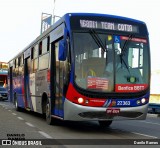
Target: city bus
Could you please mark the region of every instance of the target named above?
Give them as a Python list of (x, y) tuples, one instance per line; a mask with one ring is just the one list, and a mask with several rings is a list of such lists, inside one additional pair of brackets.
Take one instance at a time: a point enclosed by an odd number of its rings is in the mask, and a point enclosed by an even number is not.
[(8, 69), (8, 63), (4, 62), (0, 62), (0, 87), (7, 87), (7, 83)]
[(149, 37), (147, 27), (145, 23), (141, 21), (125, 17), (104, 14), (84, 13), (67, 13), (33, 41), (17, 55), (9, 61), (9, 94), (15, 105), (16, 111), (22, 108), (24, 109), (40, 113), (45, 115), (47, 124), (54, 124), (56, 119), (72, 121), (97, 121), (101, 127), (111, 126), (112, 121), (133, 119), (142, 120), (146, 118), (148, 107), (150, 91), (150, 56)]

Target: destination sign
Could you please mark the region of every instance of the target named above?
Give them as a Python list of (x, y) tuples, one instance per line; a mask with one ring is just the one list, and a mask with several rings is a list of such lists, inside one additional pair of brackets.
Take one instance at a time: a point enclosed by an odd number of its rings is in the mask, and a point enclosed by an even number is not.
[(115, 23), (113, 22), (99, 21), (80, 19), (80, 27), (83, 28), (98, 29), (110, 30), (119, 31), (128, 32), (135, 33), (139, 33), (139, 28), (137, 26), (129, 24)]

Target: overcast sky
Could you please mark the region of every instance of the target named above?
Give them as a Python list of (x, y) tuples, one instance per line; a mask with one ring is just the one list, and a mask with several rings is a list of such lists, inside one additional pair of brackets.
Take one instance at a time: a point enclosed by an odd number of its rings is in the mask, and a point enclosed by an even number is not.
[[(38, 36), (40, 35), (41, 20), (41, 16), (42, 12), (45, 13), (53, 14), (54, 0), (0, 0), (0, 20), (1, 18), (0, 25), (0, 61), (7, 62), (19, 52), (23, 49)], [(160, 19), (159, 14), (160, 4), (159, 0), (56, 0), (55, 11), (55, 15), (62, 16), (66, 13), (71, 12), (83, 12), (100, 13), (116, 15), (128, 17), (144, 21), (148, 27), (150, 38), (150, 42), (152, 65), (152, 70), (160, 69), (160, 57), (159, 53), (160, 49)]]

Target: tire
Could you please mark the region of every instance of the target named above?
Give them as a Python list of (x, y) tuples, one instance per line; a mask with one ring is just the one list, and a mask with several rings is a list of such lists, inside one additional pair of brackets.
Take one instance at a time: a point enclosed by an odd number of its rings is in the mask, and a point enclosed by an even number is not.
[(47, 124), (52, 125), (53, 125), (54, 121), (51, 115), (51, 104), (49, 99), (47, 99), (46, 108), (46, 120)]
[(16, 111), (21, 111), (21, 109), (18, 105), (17, 95), (15, 93), (14, 95), (14, 103)]
[(112, 120), (107, 120), (109, 121), (98, 121), (100, 126), (100, 127), (104, 128), (108, 127), (112, 124)]

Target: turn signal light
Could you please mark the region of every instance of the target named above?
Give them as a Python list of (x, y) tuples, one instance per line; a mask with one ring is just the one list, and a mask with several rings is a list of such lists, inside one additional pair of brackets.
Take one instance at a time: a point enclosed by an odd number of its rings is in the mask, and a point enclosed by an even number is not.
[(137, 100), (137, 105), (140, 105), (141, 101), (140, 103), (140, 100)]

